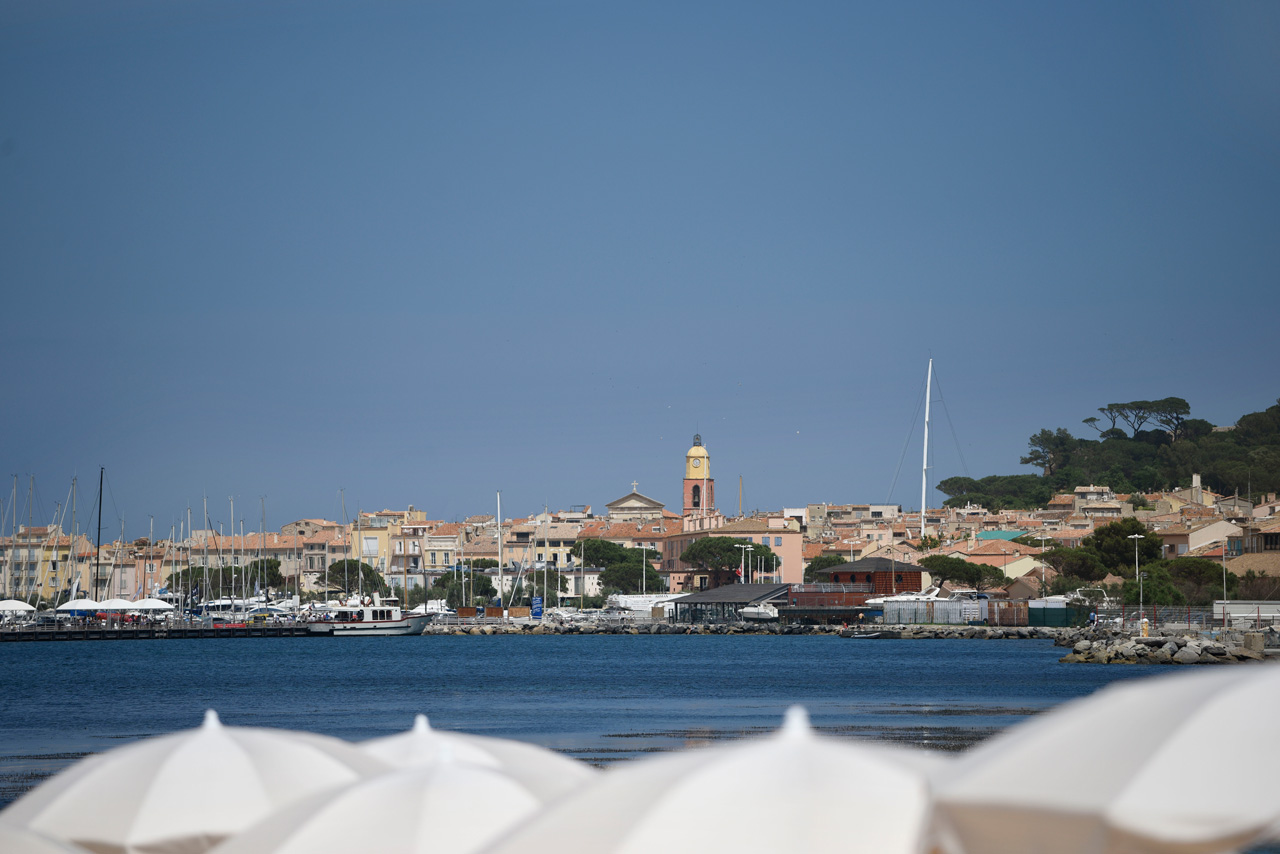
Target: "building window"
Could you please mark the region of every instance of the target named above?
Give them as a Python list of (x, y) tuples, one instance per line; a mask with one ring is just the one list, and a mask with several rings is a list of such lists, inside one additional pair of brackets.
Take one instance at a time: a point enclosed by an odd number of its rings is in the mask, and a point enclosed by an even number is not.
[(774, 538), (774, 545), (779, 548), (782, 544), (782, 537), (778, 536)]
[(693, 508), (701, 508), (701, 489), (700, 485), (696, 484), (692, 486), (691, 495), (691, 504)]

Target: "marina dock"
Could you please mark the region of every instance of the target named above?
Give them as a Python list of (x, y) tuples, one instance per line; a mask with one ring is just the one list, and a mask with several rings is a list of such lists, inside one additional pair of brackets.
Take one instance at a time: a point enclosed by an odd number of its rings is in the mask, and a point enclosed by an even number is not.
[(213, 638), (305, 637), (309, 634), (305, 625), (268, 625), (221, 628), (179, 625), (175, 626), (65, 627), (47, 627), (0, 630), (0, 642), (103, 640), (112, 641)]

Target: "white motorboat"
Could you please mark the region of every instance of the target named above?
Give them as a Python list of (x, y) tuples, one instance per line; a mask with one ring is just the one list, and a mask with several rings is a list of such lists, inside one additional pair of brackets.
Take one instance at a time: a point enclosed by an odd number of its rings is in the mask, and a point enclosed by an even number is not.
[(429, 614), (415, 614), (402, 611), (397, 603), (384, 603), (377, 596), (335, 607), (308, 621), (308, 631), (313, 634), (337, 636), (373, 636), (420, 635), (431, 618)]
[(749, 605), (739, 609), (738, 614), (745, 620), (765, 621), (778, 619), (779, 615), (778, 609), (773, 605), (766, 603)]
[(949, 595), (943, 595), (940, 586), (930, 586), (923, 591), (915, 592), (906, 592), (892, 595), (869, 598), (865, 604), (869, 606), (882, 605), (887, 602), (924, 602), (945, 600), (951, 598)]

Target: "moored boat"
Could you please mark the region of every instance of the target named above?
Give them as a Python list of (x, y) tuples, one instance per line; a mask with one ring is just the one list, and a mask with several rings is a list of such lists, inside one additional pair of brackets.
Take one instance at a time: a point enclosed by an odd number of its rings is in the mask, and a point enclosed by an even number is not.
[(308, 632), (314, 634), (340, 636), (371, 636), (420, 635), (430, 619), (431, 615), (406, 613), (396, 604), (382, 602), (378, 597), (366, 598), (354, 604), (342, 605), (308, 621)]

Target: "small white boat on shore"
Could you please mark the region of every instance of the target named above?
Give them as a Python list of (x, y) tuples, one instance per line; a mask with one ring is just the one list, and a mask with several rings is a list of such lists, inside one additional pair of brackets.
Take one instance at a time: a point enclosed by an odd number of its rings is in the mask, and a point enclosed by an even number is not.
[(905, 592), (893, 595), (868, 598), (865, 604), (869, 606), (882, 605), (887, 602), (924, 602), (945, 600), (951, 597), (942, 595), (941, 587), (931, 586), (923, 591), (915, 592)]
[(748, 605), (740, 609), (738, 613), (744, 620), (759, 621), (777, 620), (779, 616), (778, 609), (773, 605), (766, 603), (760, 604)]
[(415, 614), (402, 611), (398, 604), (384, 603), (376, 596), (332, 608), (326, 612), (309, 620), (307, 625), (309, 633), (334, 636), (375, 636), (420, 635), (431, 618), (430, 614)]

